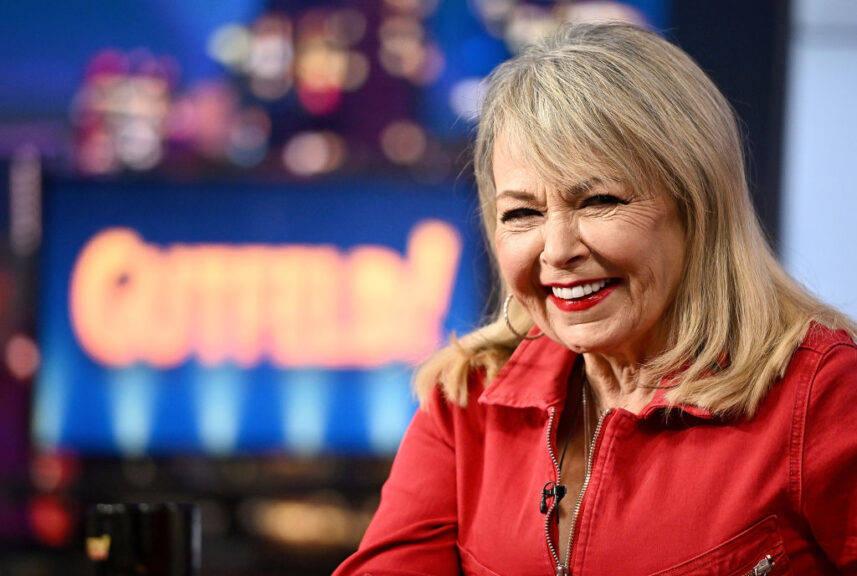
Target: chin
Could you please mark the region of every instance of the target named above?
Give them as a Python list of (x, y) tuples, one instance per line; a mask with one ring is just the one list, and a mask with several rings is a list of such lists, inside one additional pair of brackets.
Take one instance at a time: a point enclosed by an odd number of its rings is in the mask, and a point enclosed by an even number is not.
[(574, 352), (580, 354), (599, 351), (607, 344), (604, 339), (593, 334), (588, 330), (565, 330), (554, 330), (552, 339), (558, 343), (568, 348)]
[(572, 326), (553, 327), (548, 335), (554, 334), (553, 340), (578, 354), (593, 353), (609, 354), (611, 350), (617, 350), (627, 346), (634, 337), (630, 330), (617, 331), (608, 325), (598, 322)]

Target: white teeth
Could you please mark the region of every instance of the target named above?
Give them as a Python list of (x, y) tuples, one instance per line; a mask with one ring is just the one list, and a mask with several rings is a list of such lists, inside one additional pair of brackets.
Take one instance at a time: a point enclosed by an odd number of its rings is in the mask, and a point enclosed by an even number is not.
[(552, 287), (553, 294), (557, 297), (563, 299), (570, 299), (572, 296), (571, 292), (572, 292), (571, 288), (557, 287)]
[(577, 299), (582, 297), (599, 291), (606, 286), (607, 281), (605, 280), (579, 285), (572, 287), (552, 287), (552, 291), (555, 296), (562, 299)]

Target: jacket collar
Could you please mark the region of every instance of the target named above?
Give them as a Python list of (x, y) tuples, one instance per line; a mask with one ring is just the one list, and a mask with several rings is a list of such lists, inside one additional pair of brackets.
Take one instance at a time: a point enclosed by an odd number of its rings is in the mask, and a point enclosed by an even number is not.
[(637, 416), (642, 420), (646, 420), (657, 416), (676, 412), (705, 420), (712, 420), (715, 418), (712, 412), (705, 408), (690, 404), (672, 404), (667, 400), (666, 396), (670, 389), (669, 387), (661, 387), (656, 390), (652, 399), (640, 412)]
[[(536, 408), (545, 410), (564, 402), (567, 396), (569, 376), (578, 355), (562, 345), (555, 342), (549, 338), (544, 337), (536, 340), (523, 340), (494, 379), (480, 395), (479, 403), (485, 405), (496, 405), (517, 408)], [(637, 416), (641, 421), (669, 412), (679, 411), (690, 416), (707, 420), (715, 418), (709, 410), (693, 405), (684, 404), (678, 405), (670, 403), (666, 398), (669, 388), (665, 387), (656, 390), (652, 399)]]
[(487, 405), (500, 405), (518, 408), (538, 408), (545, 409), (564, 401), (567, 394), (568, 378), (578, 354), (546, 337), (535, 340), (523, 340), (495, 378), (480, 396), (479, 403)]

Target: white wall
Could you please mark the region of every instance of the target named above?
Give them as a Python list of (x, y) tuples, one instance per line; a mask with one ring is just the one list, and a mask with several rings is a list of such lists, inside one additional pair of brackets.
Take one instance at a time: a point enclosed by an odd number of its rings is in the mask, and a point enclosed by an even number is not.
[(857, 3), (853, 0), (793, 0), (793, 15), (786, 100), (781, 237), (781, 258), (787, 269), (821, 298), (857, 319)]

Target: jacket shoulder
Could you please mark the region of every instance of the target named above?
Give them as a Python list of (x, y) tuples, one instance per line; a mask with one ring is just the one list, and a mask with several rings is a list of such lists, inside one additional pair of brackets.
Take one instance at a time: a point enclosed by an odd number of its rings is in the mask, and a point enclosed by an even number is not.
[(810, 350), (822, 354), (826, 353), (836, 346), (843, 345), (853, 348), (857, 348), (857, 345), (848, 333), (841, 329), (833, 329), (817, 324), (810, 325), (810, 327), (803, 341), (799, 346), (799, 349)]
[(452, 444), (451, 438), (455, 436), (454, 429), (463, 421), (474, 420), (481, 420), (484, 407), (477, 401), (485, 389), (486, 383), (485, 375), (483, 370), (472, 370), (468, 373), (467, 382), (467, 399), (466, 404), (462, 405), (454, 399), (447, 396), (443, 386), (439, 383), (433, 387), (426, 401), (417, 411), (424, 413)]

